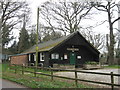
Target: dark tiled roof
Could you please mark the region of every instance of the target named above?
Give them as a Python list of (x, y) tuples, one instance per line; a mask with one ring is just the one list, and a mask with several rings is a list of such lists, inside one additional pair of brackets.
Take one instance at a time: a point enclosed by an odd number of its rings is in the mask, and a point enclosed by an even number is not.
[[(66, 36), (64, 36), (58, 39), (52, 40), (38, 44), (39, 50), (38, 48), (39, 52), (44, 51), (48, 51), (61, 44), (73, 36), (77, 33), (78, 33), (82, 36), (80, 37), (83, 37), (86, 42), (89, 43), (89, 44), (95, 51), (99, 53), (99, 51), (91, 44), (77, 31), (73, 33)], [(23, 52), (22, 54), (29, 53), (35, 53), (36, 51), (36, 45), (33, 46), (29, 49)]]
[[(56, 46), (61, 43), (65, 40), (72, 36), (74, 36), (72, 35), (76, 33), (73, 33), (67, 36), (64, 36), (58, 39), (46, 41), (47, 42), (39, 43), (38, 45), (39, 49), (37, 50), (42, 51), (48, 51), (55, 47)], [(33, 46), (29, 49), (23, 52), (24, 53), (31, 53), (36, 52), (36, 45)]]

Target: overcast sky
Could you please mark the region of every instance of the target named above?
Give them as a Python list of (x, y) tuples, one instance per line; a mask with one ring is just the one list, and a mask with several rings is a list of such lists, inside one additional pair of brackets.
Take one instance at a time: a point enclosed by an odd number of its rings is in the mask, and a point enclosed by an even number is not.
[[(26, 0), (28, 3), (31, 9), (31, 13), (32, 11), (31, 16), (31, 24), (36, 24), (37, 22), (37, 8), (41, 6), (39, 5), (42, 5), (44, 2), (49, 1), (56, 1), (54, 2), (58, 1), (56, 2), (60, 1), (64, 1), (62, 0)], [(107, 19), (107, 13), (101, 12), (103, 13), (92, 16), (95, 18), (91, 20), (85, 20), (83, 21), (82, 19), (81, 25), (85, 26), (86, 24), (86, 26), (89, 25), (94, 25), (98, 22), (103, 21), (106, 19)], [(105, 23), (101, 25), (96, 27), (97, 28), (92, 29), (94, 32), (99, 33), (108, 34), (109, 33), (108, 22)], [(16, 35), (17, 39), (19, 35), (19, 30), (17, 33), (15, 29), (15, 32), (14, 30), (12, 31), (16, 33), (13, 33), (15, 37)], [(116, 22), (114, 26), (114, 28), (118, 28), (118, 23)], [(20, 1), (25, 1), (23, 0), (17, 0)], [(116, 0), (117, 2), (120, 1), (120, 0)], [(118, 16), (117, 12), (115, 15)], [(77, 0), (80, 1), (82, 0)], [(94, 1), (96, 0), (91, 0)], [(114, 32), (116, 31), (115, 29)], [(65, 0), (67, 1), (69, 0)]]
[[(28, 3), (31, 9), (31, 13), (32, 11), (31, 16), (31, 24), (36, 24), (37, 22), (37, 8), (41, 6), (39, 5), (42, 5), (44, 2), (49, 1), (54, 1), (52, 0), (26, 0)], [(100, 14), (99, 14), (92, 16), (95, 18), (91, 20), (85, 20), (83, 21), (82, 19), (81, 25), (84, 25), (82, 26), (87, 25), (85, 26), (90, 25), (94, 25), (98, 22), (103, 21), (106, 19), (107, 19), (107, 14), (103, 12)], [(101, 25), (96, 27), (97, 28), (95, 28), (91, 30), (97, 33), (108, 34), (109, 33), (108, 22), (105, 23)], [(13, 34), (16, 38), (17, 42), (18, 41), (19, 31), (16, 32), (16, 30), (13, 30)], [(116, 22), (114, 26), (114, 28), (118, 28), (118, 22)], [(54, 0), (55, 2), (58, 1), (56, 2), (60, 1), (64, 1), (62, 0)], [(117, 16), (118, 16), (118, 13), (115, 14), (116, 13), (113, 13)], [(16, 0), (19, 1), (25, 1), (23, 0)], [(116, 0), (117, 2), (120, 1), (120, 0)], [(97, 0), (93, 0), (91, 1), (95, 1)], [(113, 31), (116, 32), (116, 30)], [(80, 1), (82, 0), (77, 0)], [(74, 0), (70, 0), (72, 1)]]
[[(38, 5), (40, 8), (40, 4), (41, 6), (43, 2), (44, 3), (46, 1), (56, 1), (54, 2), (58, 1), (56, 2), (60, 1), (64, 1), (62, 0), (26, 0), (30, 5), (30, 7), (32, 11), (31, 21), (33, 21), (30, 23), (35, 24), (36, 24), (37, 20), (37, 11)], [(106, 18), (107, 20), (107, 14), (106, 13), (102, 13), (102, 14), (95, 15), (93, 20), (82, 21), (82, 25), (91, 25), (89, 24), (93, 25), (91, 24), (95, 25), (98, 21), (99, 22), (103, 20), (103, 22)], [(104, 33), (107, 34), (105, 33), (109, 33), (108, 25), (107, 21), (106, 23), (97, 27), (92, 30), (96, 32)], [(116, 29), (118, 27), (118, 23), (117, 22), (114, 26)], [(91, 1), (95, 1), (97, 0), (93, 0)], [(116, 0), (118, 3), (119, 0), (118, 1)], [(82, 0), (77, 0), (80, 1)], [(117, 17), (117, 12), (116, 15)], [(67, 1), (69, 0), (65, 0)]]

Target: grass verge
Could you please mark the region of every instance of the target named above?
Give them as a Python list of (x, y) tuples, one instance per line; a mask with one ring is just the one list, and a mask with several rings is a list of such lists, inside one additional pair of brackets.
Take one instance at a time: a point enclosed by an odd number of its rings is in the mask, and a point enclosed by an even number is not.
[(115, 69), (120, 69), (120, 65), (111, 65), (109, 66), (104, 66), (104, 68), (108, 68)]
[[(5, 79), (16, 82), (17, 83), (21, 84), (30, 88), (76, 88), (76, 86), (74, 82), (75, 81), (70, 82), (63, 79), (59, 79), (55, 78), (53, 79), (55, 80), (51, 81), (51, 78), (46, 76), (38, 75), (36, 76), (38, 77), (34, 77), (34, 74), (28, 73), (24, 73), (26, 74), (22, 75), (21, 72), (17, 72), (17, 74), (14, 73), (14, 70), (10, 70), (8, 67), (8, 64), (4, 64), (2, 65), (3, 69), (2, 78)], [(79, 83), (77, 88), (92, 88), (94, 87), (90, 86), (82, 84)], [(45, 70), (44, 72), (46, 72)], [(49, 73), (48, 71), (47, 73)]]

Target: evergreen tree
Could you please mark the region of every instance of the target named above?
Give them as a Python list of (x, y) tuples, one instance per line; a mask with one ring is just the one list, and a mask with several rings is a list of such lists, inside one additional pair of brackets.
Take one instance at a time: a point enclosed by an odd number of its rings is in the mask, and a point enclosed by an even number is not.
[(7, 49), (9, 50), (7, 51), (12, 52), (12, 54), (17, 54), (18, 52), (18, 44), (15, 40), (14, 43), (11, 45), (12, 46)]
[(25, 27), (25, 19), (24, 22), (22, 30), (21, 28), (20, 35), (18, 45), (18, 53), (20, 53), (24, 51), (30, 47), (29, 36), (29, 35)]
[(18, 25), (21, 23), (21, 19), (23, 19), (23, 14), (24, 12), (27, 16), (28, 17), (29, 17), (30, 11), (30, 9), (27, 3), (28, 2), (23, 1), (19, 2), (20, 1), (8, 0), (0, 0), (0, 35), (3, 37), (0, 37), (0, 43), (2, 46), (3, 51), (5, 48), (6, 50), (6, 48), (9, 43), (13, 38), (13, 37), (14, 36), (10, 35), (12, 30), (15, 29), (16, 29), (16, 26), (18, 29)]
[(36, 34), (32, 32), (29, 36), (30, 46), (30, 47), (36, 44)]

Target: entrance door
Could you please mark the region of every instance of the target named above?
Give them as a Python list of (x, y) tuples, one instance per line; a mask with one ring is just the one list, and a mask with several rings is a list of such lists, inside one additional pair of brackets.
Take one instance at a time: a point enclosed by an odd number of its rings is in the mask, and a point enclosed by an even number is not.
[(70, 53), (70, 64), (75, 64), (76, 58), (76, 57), (75, 53)]

